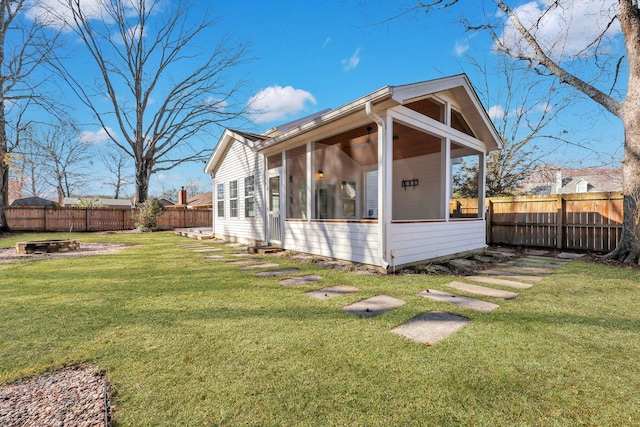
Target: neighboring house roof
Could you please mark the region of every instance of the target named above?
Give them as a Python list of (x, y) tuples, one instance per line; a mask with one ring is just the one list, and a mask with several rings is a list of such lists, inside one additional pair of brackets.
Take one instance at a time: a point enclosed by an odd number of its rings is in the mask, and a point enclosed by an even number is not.
[(205, 167), (205, 173), (214, 174), (232, 143), (237, 141), (257, 151), (266, 151), (275, 146), (282, 148), (292, 147), (312, 137), (316, 131), (325, 133), (336, 121), (348, 117), (358, 120), (369, 120), (365, 109), (379, 110), (405, 104), (427, 95), (450, 90), (459, 101), (463, 110), (467, 113), (465, 117), (476, 133), (477, 138), (483, 141), (490, 151), (502, 148), (502, 142), (494, 126), (465, 74), (398, 86), (386, 86), (334, 110), (326, 110), (267, 131), (262, 136), (226, 129)]
[[(129, 209), (133, 206), (131, 200), (127, 199), (97, 198), (97, 202), (101, 204), (103, 207), (114, 208)], [(80, 199), (91, 200), (95, 198), (91, 196), (85, 197), (64, 197), (62, 205), (65, 206), (72, 206), (78, 204)]]
[(530, 193), (542, 195), (547, 194), (570, 194), (588, 192), (619, 192), (623, 191), (623, 180), (621, 168), (586, 168), (582, 169), (564, 168), (547, 168), (534, 171), (523, 184), (522, 189), (524, 193)]
[(187, 207), (211, 207), (213, 202), (213, 192), (209, 192), (201, 193), (191, 197), (187, 201)]
[(172, 201), (166, 198), (158, 198), (158, 200), (163, 206), (167, 207), (168, 206), (172, 206), (176, 204)]
[(11, 206), (56, 206), (55, 202), (51, 200), (38, 197), (28, 197), (24, 198), (16, 199), (11, 203)]

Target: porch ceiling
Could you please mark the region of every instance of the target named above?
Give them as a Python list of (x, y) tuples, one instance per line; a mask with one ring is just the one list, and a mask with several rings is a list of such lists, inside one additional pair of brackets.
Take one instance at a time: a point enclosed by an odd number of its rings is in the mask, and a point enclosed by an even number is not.
[[(336, 145), (346, 154), (363, 167), (377, 163), (378, 139), (377, 127), (373, 124), (367, 124), (317, 142), (326, 145)], [(441, 138), (396, 122), (394, 124), (393, 159), (398, 160), (421, 156), (441, 152)], [(452, 151), (463, 147), (452, 143)]]

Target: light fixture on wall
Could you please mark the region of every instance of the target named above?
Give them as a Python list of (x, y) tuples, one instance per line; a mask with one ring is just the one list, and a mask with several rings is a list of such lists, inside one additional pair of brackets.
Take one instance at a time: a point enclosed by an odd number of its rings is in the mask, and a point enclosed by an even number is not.
[(320, 179), (324, 178), (324, 174), (322, 170), (318, 170), (317, 174), (317, 178)]

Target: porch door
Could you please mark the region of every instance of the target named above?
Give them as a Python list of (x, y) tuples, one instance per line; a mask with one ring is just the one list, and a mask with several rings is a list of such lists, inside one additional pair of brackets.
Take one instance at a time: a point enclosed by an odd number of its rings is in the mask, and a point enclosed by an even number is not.
[(281, 233), (280, 195), (280, 175), (269, 176), (268, 199), (268, 234), (269, 244), (281, 244), (282, 240)]

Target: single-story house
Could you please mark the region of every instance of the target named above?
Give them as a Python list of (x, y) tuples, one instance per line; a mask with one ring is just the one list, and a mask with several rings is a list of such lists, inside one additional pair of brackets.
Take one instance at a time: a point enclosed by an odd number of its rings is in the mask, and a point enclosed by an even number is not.
[(577, 169), (560, 167), (547, 166), (536, 169), (522, 182), (522, 193), (536, 195), (567, 194), (605, 192), (623, 192), (623, 181), (622, 168), (609, 168), (597, 167)]
[[(218, 238), (255, 244), (275, 245), (286, 249), (373, 265), (387, 271), (406, 265), (480, 249), (486, 247), (484, 210), (485, 162), (488, 152), (502, 148), (502, 142), (466, 75), (457, 75), (408, 85), (384, 87), (334, 110), (328, 110), (270, 130), (260, 135), (229, 129), (225, 130), (204, 169), (213, 179), (213, 231)], [(462, 166), (476, 165), (478, 172), (478, 215), (460, 217), (449, 210), (453, 178)]]

